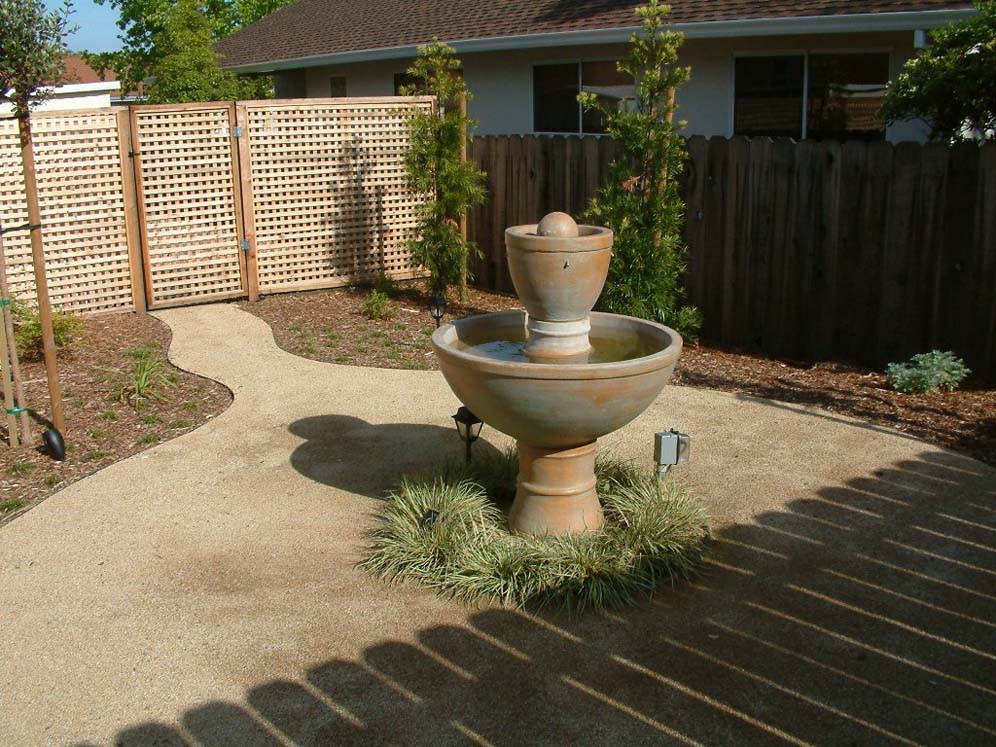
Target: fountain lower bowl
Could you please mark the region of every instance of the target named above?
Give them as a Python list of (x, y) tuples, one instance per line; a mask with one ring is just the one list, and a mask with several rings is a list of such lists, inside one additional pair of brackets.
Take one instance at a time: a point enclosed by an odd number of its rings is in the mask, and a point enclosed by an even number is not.
[(671, 376), (683, 344), (676, 331), (656, 323), (631, 317), (595, 312), (590, 315), (592, 342), (609, 341), (617, 350), (630, 351), (635, 357), (608, 362), (576, 363), (548, 363), (490, 357), (476, 349), (482, 342), (525, 339), (526, 312), (513, 311), (488, 314), (457, 320), (436, 330), (431, 339), (443, 374), (456, 396), (489, 426), (533, 446), (566, 448), (587, 444), (626, 425), (650, 406)]

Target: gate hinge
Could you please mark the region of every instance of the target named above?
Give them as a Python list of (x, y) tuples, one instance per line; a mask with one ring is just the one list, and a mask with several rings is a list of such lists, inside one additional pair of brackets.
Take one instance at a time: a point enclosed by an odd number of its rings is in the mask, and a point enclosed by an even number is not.
[(251, 247), (250, 239), (246, 238), (241, 240), (240, 245), (241, 250), (245, 252), (249, 252)]
[(243, 134), (243, 128), (237, 125), (232, 127), (232, 133), (234, 137), (241, 137)]

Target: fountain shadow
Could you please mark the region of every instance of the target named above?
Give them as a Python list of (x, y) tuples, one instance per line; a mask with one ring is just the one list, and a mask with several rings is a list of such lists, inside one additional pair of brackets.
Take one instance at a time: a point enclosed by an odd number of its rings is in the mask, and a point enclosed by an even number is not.
[(398, 609), (413, 620), (405, 640), (372, 638), (357, 655), (344, 656), (332, 648), (298, 676), (251, 683), (240, 702), (217, 700), (193, 704), (172, 724), (144, 721), (117, 733), (120, 747), (242, 745), (246, 747), (388, 744), (422, 745), (601, 744), (984, 744), (996, 740), (996, 501), (993, 472), (975, 461), (944, 452), (927, 452), (787, 501), (782, 509), (758, 514), (751, 522), (720, 527), (703, 576), (622, 613), (573, 619), (552, 611), (541, 615), (498, 609), (454, 613), (452, 623), (420, 625), (418, 611)]
[[(305, 440), (291, 453), (290, 462), (296, 471), (314, 481), (349, 492), (375, 498), (383, 498), (405, 475), (410, 476), (432, 471), (447, 463), (458, 463), (464, 459), (465, 447), (455, 429), (432, 425), (408, 423), (371, 424), (357, 417), (341, 415), (325, 415), (300, 419), (290, 424), (288, 431)], [(496, 447), (482, 439), (473, 444), (473, 457), (484, 458), (499, 455)]]

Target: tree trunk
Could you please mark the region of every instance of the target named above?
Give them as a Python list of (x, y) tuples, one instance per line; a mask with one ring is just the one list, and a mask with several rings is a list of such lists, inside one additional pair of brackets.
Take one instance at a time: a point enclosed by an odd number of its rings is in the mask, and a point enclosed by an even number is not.
[(33, 143), (29, 115), (26, 113), (18, 118), (24, 180), (27, 203), (33, 266), (38, 307), (42, 334), (43, 350), (49, 389), (51, 418), (54, 425), (60, 432), (64, 431), (64, 421), (61, 394), (58, 375), (51, 306), (48, 292), (41, 226), (41, 219), (34, 160)]

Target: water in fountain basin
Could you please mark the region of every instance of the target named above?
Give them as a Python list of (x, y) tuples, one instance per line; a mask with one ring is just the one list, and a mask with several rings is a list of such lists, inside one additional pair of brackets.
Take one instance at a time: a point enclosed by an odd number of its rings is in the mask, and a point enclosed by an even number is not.
[(662, 348), (652, 341), (636, 335), (617, 336), (613, 337), (599, 335), (594, 329), (588, 338), (593, 348), (585, 361), (569, 361), (534, 359), (525, 354), (526, 334), (523, 327), (521, 336), (510, 332), (508, 328), (495, 330), (493, 337), (485, 334), (475, 339), (457, 341), (455, 345), (456, 349), (479, 357), (501, 361), (583, 365), (590, 364), (619, 362), (644, 357), (657, 352)]

